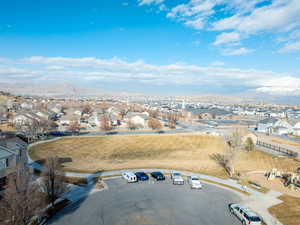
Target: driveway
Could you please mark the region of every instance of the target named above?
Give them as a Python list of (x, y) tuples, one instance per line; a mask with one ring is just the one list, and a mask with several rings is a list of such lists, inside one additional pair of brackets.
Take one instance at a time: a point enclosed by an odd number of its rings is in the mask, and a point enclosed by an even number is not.
[(105, 181), (109, 189), (91, 194), (85, 199), (66, 208), (54, 218), (50, 222), (51, 225), (111, 225), (222, 225), (240, 225), (241, 223), (237, 218), (229, 213), (228, 208), (228, 204), (232, 202), (241, 202), (240, 198), (232, 192), (217, 187), (213, 185), (207, 184), (203, 184), (203, 190), (191, 190), (189, 185), (178, 186), (172, 185), (168, 177), (167, 181), (159, 182), (151, 180), (146, 182), (129, 184), (121, 178), (111, 179)]

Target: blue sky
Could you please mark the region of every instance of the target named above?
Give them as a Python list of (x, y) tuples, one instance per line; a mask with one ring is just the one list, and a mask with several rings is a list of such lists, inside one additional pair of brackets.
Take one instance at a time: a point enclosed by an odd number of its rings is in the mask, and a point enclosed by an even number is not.
[(148, 0), (53, 0), (49, 1), (27, 0), (3, 0), (0, 10), (0, 79), (6, 82), (69, 82), (88, 85), (114, 91), (140, 92), (172, 95), (213, 93), (218, 94), (233, 94), (248, 92), (285, 96), (300, 96), (300, 2), (296, 0)]

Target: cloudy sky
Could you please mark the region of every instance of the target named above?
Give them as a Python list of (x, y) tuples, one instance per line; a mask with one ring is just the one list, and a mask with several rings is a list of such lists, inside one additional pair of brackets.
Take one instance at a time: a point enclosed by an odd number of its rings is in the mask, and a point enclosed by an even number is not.
[(0, 82), (23, 82), (46, 83), (68, 82), (100, 88), (110, 91), (142, 92), (150, 94), (181, 95), (212, 93), (229, 95), (247, 92), (252, 92), (277, 96), (300, 96), (300, 0), (75, 0), (53, 0), (49, 1), (31, 0), (3, 0), (0, 9)]

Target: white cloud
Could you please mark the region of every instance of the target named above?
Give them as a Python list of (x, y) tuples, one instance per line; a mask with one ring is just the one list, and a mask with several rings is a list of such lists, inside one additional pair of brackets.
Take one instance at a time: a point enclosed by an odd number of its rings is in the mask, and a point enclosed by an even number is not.
[(54, 65), (50, 66), (47, 66), (46, 69), (51, 70), (64, 70), (65, 69), (64, 66), (59, 66)]
[(165, 1), (163, 0), (140, 0), (138, 1), (140, 6), (145, 5), (155, 4), (159, 4)]
[(223, 50), (222, 55), (229, 56), (243, 55), (246, 54), (250, 53), (254, 50), (252, 50), (242, 47), (243, 48), (233, 49), (227, 49)]
[(202, 18), (201, 17), (194, 20), (190, 20), (185, 22), (184, 24), (195, 29), (200, 30), (203, 28), (204, 24), (204, 22)]
[(226, 64), (224, 62), (220, 61), (216, 61), (212, 63), (211, 62), (211, 66), (223, 66)]
[(222, 33), (216, 37), (216, 39), (214, 43), (214, 45), (218, 45), (223, 44), (230, 43), (234, 42), (235, 43), (239, 41), (240, 39), (240, 34), (236, 32), (230, 32), (228, 33)]
[(284, 53), (288, 52), (299, 51), (300, 49), (300, 39), (299, 41), (293, 42), (289, 42), (284, 45), (284, 47), (279, 50), (280, 53)]
[(290, 30), (295, 27), (300, 25), (300, 5), (298, 0), (274, 0), (272, 5), (256, 8), (249, 14), (243, 15), (239, 14), (235, 14), (234, 16), (223, 19), (213, 23), (213, 30), (226, 30), (230, 29), (235, 30), (240, 32), (251, 33), (255, 33), (259, 31), (263, 31), (270, 30), (275, 31), (277, 30), (282, 31), (286, 31)]
[(288, 76), (284, 77), (274, 77), (274, 79), (270, 80), (271, 79), (262, 80), (260, 84), (262, 87), (257, 88), (256, 91), (258, 92), (281, 96), (300, 96), (300, 78), (290, 77), (291, 76)]
[[(266, 32), (278, 35), (283, 35), (287, 36), (299, 28), (300, 24), (300, 7), (299, 0), (274, 0), (270, 1), (262, 0), (190, 0), (184, 4), (179, 4), (171, 9), (167, 14), (168, 18), (173, 19), (196, 30), (217, 31), (222, 31), (223, 33), (216, 37), (214, 45), (229, 43), (239, 43), (239, 41), (254, 35), (259, 35)], [(291, 43), (283, 43), (285, 45), (281, 51), (282, 52), (294, 51), (299, 50), (297, 44), (295, 41)]]
[(239, 89), (251, 90), (254, 89), (259, 92), (272, 93), (278, 95), (287, 95), (287, 94), (300, 96), (300, 78), (289, 75), (268, 71), (249, 69), (226, 68), (220, 67), (225, 64), (222, 62), (214, 62), (209, 67), (205, 67), (181, 63), (164, 65), (158, 65), (148, 64), (142, 61), (128, 62), (117, 58), (107, 59), (103, 59), (90, 57), (82, 58), (46, 57), (37, 56), (28, 58), (14, 60), (9, 67), (6, 66), (0, 67), (0, 81), (17, 81), (21, 82), (30, 79), (30, 81), (48, 80), (55, 81), (94, 82), (101, 81), (120, 85), (120, 82), (131, 82), (132, 84), (139, 85), (143, 83), (154, 85), (167, 85), (172, 89), (173, 85), (187, 86), (192, 85), (193, 86), (197, 85), (199, 89), (204, 88), (213, 88), (217, 85), (235, 87)]

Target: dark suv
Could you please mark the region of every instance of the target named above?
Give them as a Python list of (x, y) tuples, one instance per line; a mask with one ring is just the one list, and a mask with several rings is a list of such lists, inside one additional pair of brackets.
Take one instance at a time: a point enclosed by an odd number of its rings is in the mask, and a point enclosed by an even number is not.
[(158, 181), (161, 180), (165, 180), (165, 176), (160, 172), (153, 172), (152, 171), (151, 176)]
[(137, 178), (138, 181), (145, 181), (149, 179), (149, 177), (146, 173), (142, 172), (136, 172), (135, 174)]

